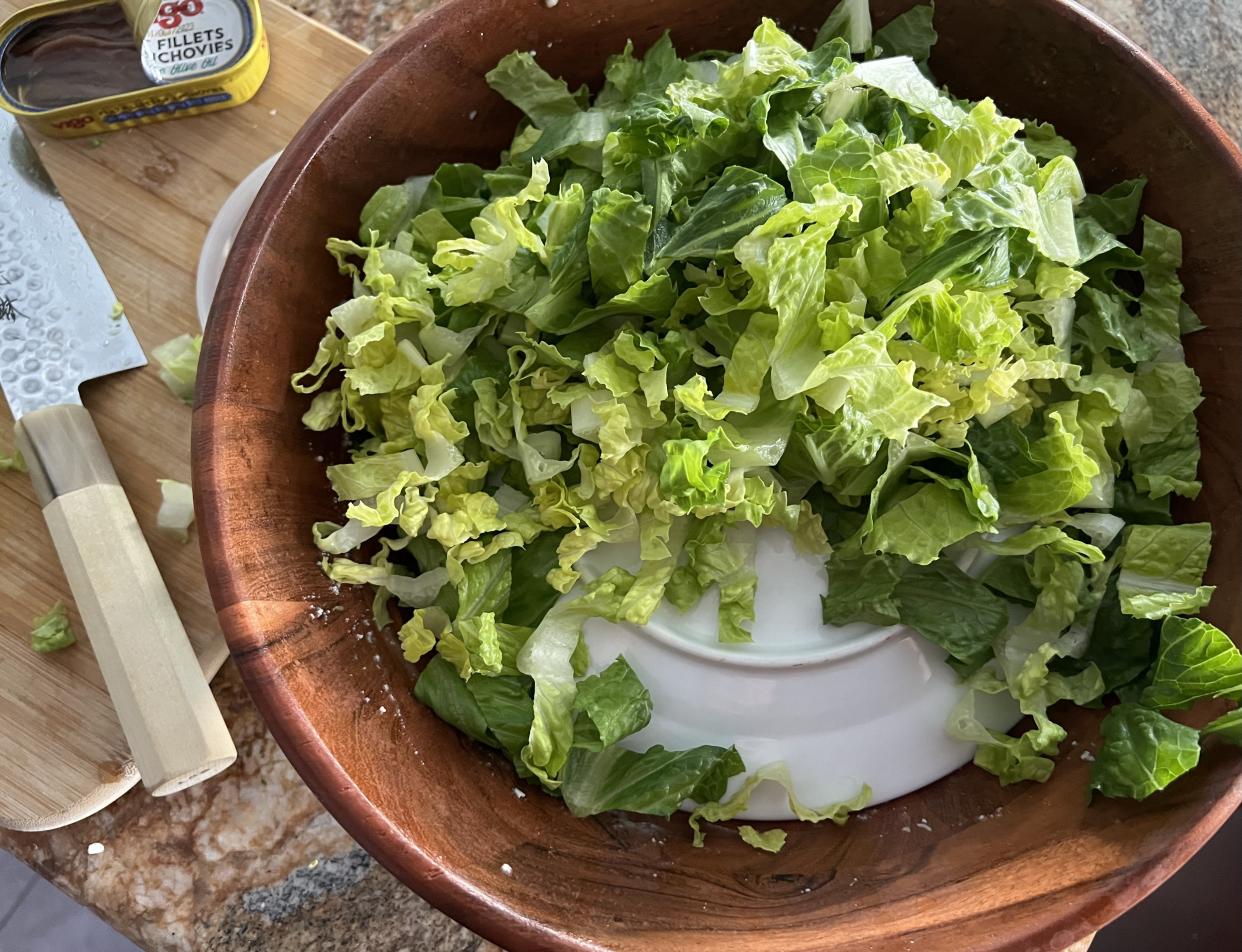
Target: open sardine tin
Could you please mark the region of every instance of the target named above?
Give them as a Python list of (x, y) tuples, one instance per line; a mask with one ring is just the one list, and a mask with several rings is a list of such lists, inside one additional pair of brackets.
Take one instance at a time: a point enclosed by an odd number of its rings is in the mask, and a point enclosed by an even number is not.
[(49, 136), (68, 137), (96, 135), (118, 129), (229, 108), (245, 102), (257, 92), (267, 74), (270, 57), (257, 0), (167, 0), (158, 4), (148, 30), (134, 29), (121, 3), (110, 0), (54, 0), (24, 9), (0, 25), (0, 107), (23, 118), (33, 128)]

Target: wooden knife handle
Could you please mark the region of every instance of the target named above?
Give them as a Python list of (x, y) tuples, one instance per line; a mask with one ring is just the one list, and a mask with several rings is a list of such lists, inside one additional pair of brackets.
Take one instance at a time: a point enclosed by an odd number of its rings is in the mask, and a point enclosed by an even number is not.
[(16, 426), (17, 443), (27, 463), (53, 541), (144, 786), (155, 796), (166, 796), (218, 773), (236, 760), (236, 749), (156, 565), (87, 410), (79, 405), (43, 408), (25, 415)]

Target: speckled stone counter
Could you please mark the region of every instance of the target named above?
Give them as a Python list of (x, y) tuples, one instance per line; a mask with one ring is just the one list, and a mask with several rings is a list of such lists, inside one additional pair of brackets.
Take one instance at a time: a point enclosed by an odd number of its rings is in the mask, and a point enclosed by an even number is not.
[[(135, 791), (90, 820), (44, 835), (0, 831), (0, 847), (12, 852), (141, 945), (150, 950), (261, 950), (265, 952), (355, 950), (374, 952), (469, 952), (487, 944), (428, 906), (381, 868), (324, 812), (267, 733), (230, 664), (213, 683), (240, 752), (239, 764), (223, 775), (189, 791), (159, 801)], [(1087, 0), (1086, 4), (1142, 44), (1199, 95), (1235, 136), (1242, 134), (1242, 88), (1235, 79), (1242, 60), (1242, 3), (1237, 0)], [(294, 0), (297, 9), (370, 46), (379, 45), (439, 0)], [(603, 0), (560, 0), (568, 4)]]

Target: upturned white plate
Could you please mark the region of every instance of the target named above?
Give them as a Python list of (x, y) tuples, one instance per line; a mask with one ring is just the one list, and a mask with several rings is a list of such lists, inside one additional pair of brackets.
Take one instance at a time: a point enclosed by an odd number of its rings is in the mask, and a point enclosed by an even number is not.
[[(718, 593), (713, 588), (685, 615), (664, 601), (645, 625), (618, 624), (595, 618), (585, 627), (593, 674), (623, 655), (653, 696), (653, 713), (649, 726), (621, 742), (636, 751), (660, 744), (672, 750), (706, 744), (735, 745), (750, 771), (779, 760), (786, 763), (800, 801), (815, 808), (855, 797), (864, 783), (872, 788), (872, 805), (900, 797), (943, 777), (972, 759), (975, 746), (950, 737), (944, 729), (949, 714), (964, 692), (958, 677), (945, 663), (945, 652), (905, 626), (881, 627), (860, 623), (836, 628), (822, 623), (820, 596), (828, 590), (824, 559), (799, 553), (784, 529), (758, 530), (756, 564), (758, 578), (752, 643), (727, 645), (717, 642)], [(757, 788), (743, 819), (782, 820), (793, 818), (782, 788), (766, 782)], [(1008, 696), (980, 696), (977, 713), (988, 727), (1005, 732), (1021, 718), (1015, 703)], [(634, 551), (615, 545), (601, 547), (584, 559), (587, 578), (617, 563), (634, 569)], [(743, 781), (734, 779), (730, 793)]]
[(209, 228), (200, 252), (196, 275), (196, 308), (200, 326), (205, 328), (214, 296), (228, 255), (244, 218), (263, 183), (281, 154), (277, 153), (256, 168), (242, 180), (221, 206)]

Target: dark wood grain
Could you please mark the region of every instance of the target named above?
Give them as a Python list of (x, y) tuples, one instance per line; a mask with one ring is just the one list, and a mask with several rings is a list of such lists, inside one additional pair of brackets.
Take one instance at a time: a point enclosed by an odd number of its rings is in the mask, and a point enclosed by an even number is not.
[[(1201, 769), (1145, 804), (1085, 801), (1087, 763), (1068, 756), (1049, 784), (1000, 788), (993, 778), (969, 767), (844, 827), (799, 829), (777, 857), (759, 853), (724, 835), (693, 850), (680, 817), (667, 822), (616, 816), (576, 821), (551, 797), (515, 798), (510, 767), (458, 735), (408, 696), (409, 678), (389, 635), (371, 630), (367, 600), (355, 591), (337, 597), (317, 570), (307, 526), (338, 512), (316, 456), (340, 453), (331, 440), (311, 439), (298, 420), (304, 405), (288, 388), (289, 374), (310, 361), (328, 309), (349, 292), (322, 250), (325, 237), (354, 232), (358, 209), (375, 188), (450, 159), (490, 162), (507, 142), (516, 116), (482, 81), (487, 68), (512, 48), (538, 49), (544, 66), (574, 81), (597, 81), (604, 58), (631, 36), (641, 47), (669, 27), (680, 48), (738, 48), (754, 25), (758, 8), (745, 0), (615, 0), (606, 4), (452, 0), (372, 56), (308, 122), (268, 180), (230, 258), (205, 344), (195, 422), (195, 484), (204, 559), (221, 624), (256, 702), (295, 766), (331, 811), (368, 850), (418, 892), (477, 931), (510, 949), (741, 950), (1007, 950), (1027, 952), (1062, 949), (1117, 916), (1179, 867), (1242, 800), (1238, 753), (1209, 745)], [(1242, 544), (1242, 396), (1234, 383), (1242, 357), (1242, 155), (1171, 77), (1104, 25), (1060, 0), (939, 0), (935, 69), (961, 95), (992, 95), (1008, 113), (1050, 119), (1077, 142), (1090, 185), (1142, 173), (1151, 179), (1148, 210), (1186, 232), (1188, 296), (1208, 328), (1188, 341), (1188, 355), (1203, 378), (1204, 494), (1184, 515), (1213, 521), (1218, 539), (1210, 577), (1220, 588), (1209, 617), (1229, 631), (1242, 632), (1239, 549)], [(772, 0), (762, 10), (809, 35), (824, 13), (820, 1)], [(1070, 710), (1061, 716), (1079, 740), (1093, 740), (1098, 715)], [(911, 5), (907, 0), (877, 3), (882, 19)], [(321, 617), (315, 608), (343, 601), (346, 610)], [(386, 714), (362, 699), (385, 697)], [(902, 831), (923, 818), (933, 830)]]

